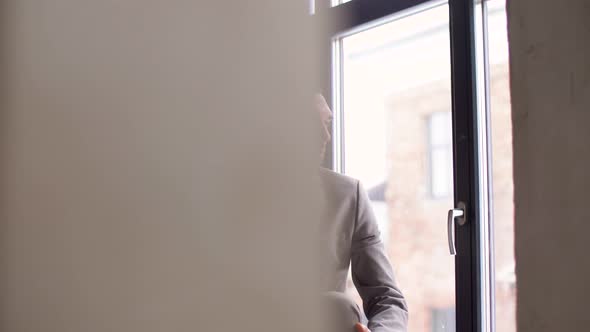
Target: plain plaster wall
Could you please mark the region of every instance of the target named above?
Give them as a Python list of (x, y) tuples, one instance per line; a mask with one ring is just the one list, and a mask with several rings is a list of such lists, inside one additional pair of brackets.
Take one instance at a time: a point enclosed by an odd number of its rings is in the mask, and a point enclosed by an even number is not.
[(515, 225), (516, 239), (517, 309), (518, 329), (522, 332), (584, 331), (590, 329), (590, 316), (587, 303), (590, 296), (590, 204), (589, 200), (590, 176), (590, 42), (590, 3), (586, 0), (553, 1), (549, 0), (514, 0), (508, 2), (514, 149)]
[(302, 1), (249, 1), (17, 0), (1, 2), (2, 88), (0, 130), (0, 214), (0, 331), (14, 332), (311, 331), (317, 328), (314, 300), (316, 274), (314, 228), (317, 224), (317, 195), (312, 175), (317, 171), (317, 154), (310, 149), (315, 127), (309, 111), (313, 72), (306, 4)]

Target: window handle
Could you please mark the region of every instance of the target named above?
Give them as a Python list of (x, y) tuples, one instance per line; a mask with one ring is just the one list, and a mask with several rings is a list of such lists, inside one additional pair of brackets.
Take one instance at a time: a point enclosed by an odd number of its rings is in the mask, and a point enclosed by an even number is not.
[(459, 202), (457, 208), (448, 211), (447, 223), (448, 239), (449, 250), (451, 255), (456, 255), (455, 238), (456, 240), (455, 231), (455, 220), (459, 226), (465, 225), (467, 221), (466, 216), (466, 206), (464, 202)]

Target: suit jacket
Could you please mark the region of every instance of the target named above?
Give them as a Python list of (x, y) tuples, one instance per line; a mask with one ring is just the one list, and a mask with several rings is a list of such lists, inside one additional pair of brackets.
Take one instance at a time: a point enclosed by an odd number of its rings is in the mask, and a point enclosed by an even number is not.
[(349, 267), (351, 267), (353, 281), (363, 301), (363, 309), (368, 321), (368, 327), (373, 332), (403, 332), (407, 331), (408, 312), (406, 303), (402, 293), (396, 284), (391, 265), (386, 255), (376, 220), (370, 205), (368, 197), (358, 180), (322, 168), (319, 173), (324, 194), (325, 206), (322, 217), (323, 260), (322, 279), (324, 291), (345, 291)]

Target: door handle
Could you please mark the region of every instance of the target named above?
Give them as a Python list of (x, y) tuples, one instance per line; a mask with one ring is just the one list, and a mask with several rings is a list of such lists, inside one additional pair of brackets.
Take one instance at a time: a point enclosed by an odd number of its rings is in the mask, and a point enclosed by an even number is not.
[(467, 215), (466, 206), (464, 202), (459, 202), (457, 208), (448, 211), (447, 222), (448, 240), (449, 250), (451, 255), (456, 255), (456, 248), (455, 243), (456, 239), (455, 232), (455, 221), (460, 226), (466, 224), (467, 220)]

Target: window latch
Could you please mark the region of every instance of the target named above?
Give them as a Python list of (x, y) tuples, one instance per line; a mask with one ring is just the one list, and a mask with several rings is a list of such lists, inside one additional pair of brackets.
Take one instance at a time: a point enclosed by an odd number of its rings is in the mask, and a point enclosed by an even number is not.
[(448, 242), (450, 254), (454, 256), (457, 254), (456, 249), (455, 243), (456, 239), (455, 230), (455, 222), (460, 226), (465, 225), (467, 221), (467, 215), (466, 206), (464, 202), (459, 202), (457, 208), (449, 210), (447, 220)]

